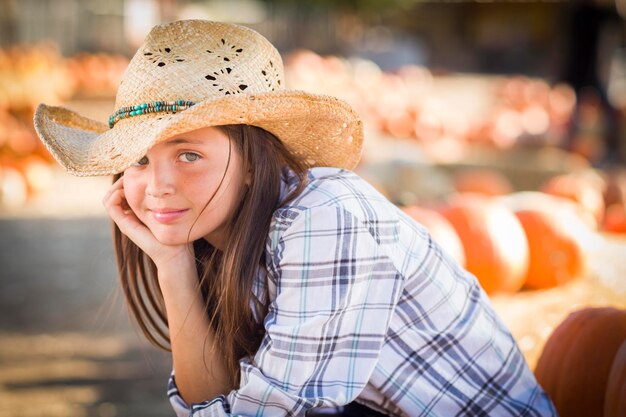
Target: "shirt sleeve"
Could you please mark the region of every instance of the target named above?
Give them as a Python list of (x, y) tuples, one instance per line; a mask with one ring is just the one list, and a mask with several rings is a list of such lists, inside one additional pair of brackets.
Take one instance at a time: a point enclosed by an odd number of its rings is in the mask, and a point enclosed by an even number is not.
[(207, 417), (212, 416), (257, 416), (261, 415), (284, 416), (304, 415), (305, 411), (314, 407), (333, 407), (350, 403), (364, 389), (375, 367), (396, 304), (402, 288), (402, 278), (367, 227), (353, 215), (339, 207), (314, 207), (296, 213), (293, 220), (276, 221), (270, 232), (270, 258), (267, 262), (270, 287), (271, 304), (264, 322), (266, 334), (256, 355), (241, 361), (241, 386), (227, 395), (188, 406), (178, 394), (173, 372), (168, 387), (168, 396), (177, 416)]

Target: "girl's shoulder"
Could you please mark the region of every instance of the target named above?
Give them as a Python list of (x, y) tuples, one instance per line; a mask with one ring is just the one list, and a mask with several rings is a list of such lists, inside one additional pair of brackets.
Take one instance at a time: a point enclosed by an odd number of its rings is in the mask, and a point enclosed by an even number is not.
[[(396, 206), (390, 202), (368, 182), (353, 171), (332, 167), (312, 167), (307, 172), (307, 183), (302, 192), (289, 202), (280, 206), (276, 213), (288, 211), (301, 211), (319, 207), (326, 207), (330, 206), (339, 208), (361, 217), (361, 214), (371, 216), (381, 210), (388, 211)], [(281, 188), (281, 201), (297, 186), (297, 178), (293, 172), (286, 170), (283, 174)]]
[[(349, 218), (357, 221), (371, 230), (373, 235), (378, 237), (382, 234), (394, 234), (397, 227), (406, 221), (405, 216), (397, 206), (391, 202), (364, 179), (354, 172), (349, 170), (331, 167), (314, 167), (307, 171), (307, 185), (297, 196), (287, 203), (280, 206), (274, 213), (270, 232), (285, 230), (304, 212), (311, 214), (318, 213), (317, 218), (327, 215), (333, 217)], [(297, 187), (297, 178), (293, 172), (286, 171), (283, 176), (281, 187), (281, 200)], [(325, 227), (327, 222), (322, 221), (318, 226)]]

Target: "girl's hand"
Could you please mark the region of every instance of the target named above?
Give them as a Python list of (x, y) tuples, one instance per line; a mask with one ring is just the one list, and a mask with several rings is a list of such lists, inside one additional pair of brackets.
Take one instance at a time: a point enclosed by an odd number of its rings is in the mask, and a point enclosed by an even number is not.
[(123, 181), (123, 177), (120, 177), (111, 187), (103, 199), (103, 204), (108, 214), (117, 225), (122, 233), (125, 235), (149, 256), (159, 269), (162, 267), (174, 265), (181, 262), (187, 264), (194, 261), (194, 254), (192, 243), (180, 245), (167, 245), (158, 241), (150, 230), (138, 218), (128, 205), (124, 194)]

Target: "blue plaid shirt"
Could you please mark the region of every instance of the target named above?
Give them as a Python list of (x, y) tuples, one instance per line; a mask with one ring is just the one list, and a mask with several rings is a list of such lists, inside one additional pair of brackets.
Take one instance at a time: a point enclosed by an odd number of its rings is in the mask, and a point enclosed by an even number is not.
[[(537, 383), (510, 333), (494, 311), (475, 277), (457, 265), (431, 238), (425, 228), (403, 213), (355, 173), (335, 168), (314, 168), (309, 170), (309, 185), (295, 200), (274, 212), (266, 245), (266, 268), (260, 269), (254, 291), (257, 298), (268, 290), (271, 302), (267, 316), (263, 318), (266, 334), (256, 355), (241, 360), (241, 385), (227, 395), (188, 405), (178, 393), (173, 370), (168, 385), (168, 396), (177, 416), (300, 416), (313, 407), (334, 407), (355, 401), (385, 414), (403, 416), (555, 416), (556, 412), (549, 398)], [(284, 171), (281, 195), (286, 195), (295, 185), (293, 173)]]

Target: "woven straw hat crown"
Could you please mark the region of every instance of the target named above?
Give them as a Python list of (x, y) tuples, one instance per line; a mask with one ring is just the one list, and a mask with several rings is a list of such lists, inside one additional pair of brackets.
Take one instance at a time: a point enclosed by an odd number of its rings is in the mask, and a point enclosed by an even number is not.
[(184, 99), (199, 102), (208, 99), (243, 93), (260, 93), (277, 90), (284, 87), (284, 77), (281, 55), (266, 39), (250, 29), (240, 26), (214, 22), (205, 22), (200, 26), (180, 23), (158, 26), (153, 29), (130, 63), (119, 87), (115, 105), (116, 109), (141, 103), (153, 101), (157, 98), (167, 101)]
[(124, 74), (116, 95), (115, 108), (108, 125), (84, 117), (68, 109), (40, 104), (35, 113), (34, 122), (37, 133), (52, 154), (66, 170), (78, 176), (114, 174), (123, 171), (143, 156), (150, 147), (173, 136), (204, 127), (233, 124), (247, 124), (260, 127), (274, 134), (294, 153), (300, 156), (311, 166), (333, 166), (352, 169), (360, 159), (363, 137), (362, 124), (359, 117), (347, 103), (332, 97), (285, 89), (283, 64), (279, 53), (269, 41), (251, 29), (238, 25), (200, 20), (185, 20), (157, 26), (153, 28), (130, 62)]

